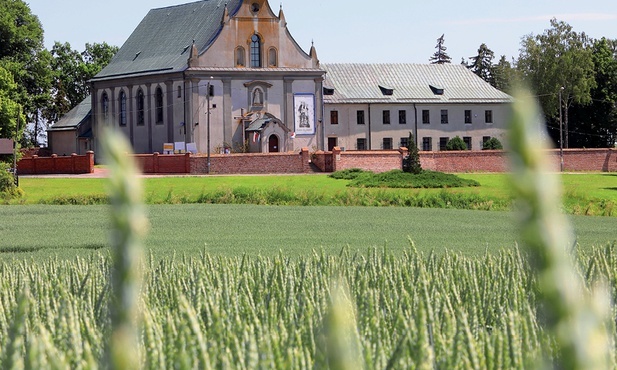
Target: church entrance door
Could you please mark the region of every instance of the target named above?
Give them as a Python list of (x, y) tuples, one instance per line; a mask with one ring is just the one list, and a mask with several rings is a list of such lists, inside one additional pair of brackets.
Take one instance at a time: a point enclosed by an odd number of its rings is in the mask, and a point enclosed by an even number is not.
[(279, 151), (279, 140), (278, 136), (274, 135), (271, 135), (269, 138), (268, 142), (269, 148), (269, 153), (278, 153)]

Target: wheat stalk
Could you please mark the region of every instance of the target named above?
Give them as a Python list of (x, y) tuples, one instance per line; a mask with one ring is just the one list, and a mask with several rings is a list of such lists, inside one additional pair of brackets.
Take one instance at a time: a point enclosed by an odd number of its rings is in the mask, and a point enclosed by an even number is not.
[(546, 310), (549, 328), (555, 336), (558, 346), (555, 367), (562, 369), (606, 369), (610, 367), (609, 343), (605, 327), (607, 316), (608, 299), (604, 293), (598, 290), (593, 296), (586, 290), (576, 269), (569, 249), (573, 244), (572, 232), (568, 221), (560, 210), (560, 199), (561, 189), (553, 168), (544, 153), (546, 146), (543, 139), (542, 123), (537, 104), (523, 92), (518, 94), (513, 109), (511, 143), (513, 170), (512, 182), (520, 200), (521, 230), (521, 238), (528, 251), (531, 264), (535, 267), (541, 292), (541, 300)]
[(129, 155), (131, 151), (125, 138), (117, 132), (107, 131), (104, 135), (102, 141), (105, 159), (109, 169), (109, 189), (112, 211), (112, 223), (113, 229), (111, 238), (113, 255), (113, 266), (111, 274), (112, 297), (110, 303), (110, 309), (112, 330), (107, 347), (107, 366), (112, 369), (140, 369), (138, 337), (139, 302), (141, 282), (141, 260), (142, 256), (141, 238), (145, 232), (147, 225), (142, 203), (142, 186), (136, 165)]

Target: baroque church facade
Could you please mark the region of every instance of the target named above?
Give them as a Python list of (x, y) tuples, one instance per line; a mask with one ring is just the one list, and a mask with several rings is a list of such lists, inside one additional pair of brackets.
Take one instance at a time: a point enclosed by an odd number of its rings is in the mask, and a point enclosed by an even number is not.
[(413, 132), (420, 150), (441, 150), (449, 138), (459, 136), (467, 142), (470, 149), (481, 149), (482, 142), (491, 137), (503, 139), (511, 97), (495, 89), (461, 65), (371, 64), (320, 64), (314, 45), (307, 53), (298, 45), (289, 32), (282, 7), (276, 15), (266, 0), (204, 0), (186, 4), (150, 10), (107, 67), (91, 80), (91, 96), (49, 130), (50, 146), (54, 153), (80, 153), (98, 149), (98, 141), (103, 126), (114, 126), (124, 133), (137, 153), (163, 153), (171, 143), (177, 149), (200, 153), (258, 152), (263, 153), (298, 151), (304, 147), (314, 150), (331, 150), (335, 145), (347, 150), (383, 150), (407, 146), (408, 132)]
[(113, 124), (126, 134), (137, 153), (162, 152), (164, 143), (193, 143), (196, 152), (206, 153), (209, 141), (211, 151), (230, 151), (285, 152), (305, 147), (319, 146), (316, 122), (322, 120), (322, 88), (325, 71), (320, 69), (314, 47), (306, 54), (290, 35), (282, 8), (276, 16), (266, 0), (232, 0), (225, 4), (222, 0), (207, 0), (150, 11), (107, 67), (92, 80), (92, 101), (95, 138), (101, 127)]

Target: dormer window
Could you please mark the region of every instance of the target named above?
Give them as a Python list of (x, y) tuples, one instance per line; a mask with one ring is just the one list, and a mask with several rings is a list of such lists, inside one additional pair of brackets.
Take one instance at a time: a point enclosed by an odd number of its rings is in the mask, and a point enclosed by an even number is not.
[(444, 88), (442, 87), (430, 85), (429, 86), (432, 91), (434, 95), (443, 95), (444, 93)]
[(393, 94), (394, 90), (395, 89), (386, 87), (380, 86), (379, 87), (381, 91), (384, 96), (392, 96)]
[(261, 68), (262, 66), (262, 61), (261, 57), (262, 53), (261, 54), (262, 48), (262, 41), (260, 37), (256, 34), (254, 34), (251, 38), (251, 67), (254, 68)]

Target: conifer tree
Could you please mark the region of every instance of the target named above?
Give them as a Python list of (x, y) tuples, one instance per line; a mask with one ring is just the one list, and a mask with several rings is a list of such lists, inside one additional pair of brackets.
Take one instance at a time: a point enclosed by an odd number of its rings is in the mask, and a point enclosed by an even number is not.
[(493, 66), (494, 52), (490, 49), (484, 43), (479, 46), (477, 55), (470, 58), (472, 64), (467, 64), (467, 68), (468, 68), (475, 74), (493, 86), (495, 86)]
[(410, 131), (408, 141), (408, 154), (403, 160), (403, 171), (415, 174), (419, 174), (423, 171), (421, 166), (418, 149), (415, 143), (414, 135)]
[(447, 48), (444, 46), (445, 40), (444, 36), (446, 35), (444, 34), (443, 33), (441, 37), (437, 39), (437, 43), (436, 48), (437, 50), (430, 59), (431, 64), (438, 64), (451, 63), (451, 58), (446, 52)]

